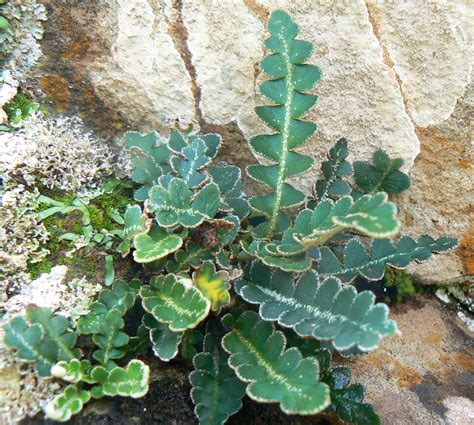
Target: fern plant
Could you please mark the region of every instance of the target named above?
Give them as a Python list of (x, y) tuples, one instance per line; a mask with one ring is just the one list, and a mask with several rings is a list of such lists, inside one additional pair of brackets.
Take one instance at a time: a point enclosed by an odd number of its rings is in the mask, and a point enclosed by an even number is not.
[[(405, 268), (413, 261), (426, 261), (432, 254), (451, 251), (457, 244), (455, 238), (422, 236), (417, 240), (405, 236), (393, 240), (400, 228), (396, 206), (387, 196), (407, 189), (410, 179), (400, 171), (402, 161), (377, 151), (372, 162), (349, 163), (347, 141), (340, 139), (321, 166), (322, 174), (308, 197), (288, 181), (313, 167), (313, 159), (296, 151), (316, 132), (316, 125), (302, 118), (316, 102), (317, 97), (309, 92), (322, 75), (318, 68), (306, 63), (312, 54), (312, 44), (297, 38), (298, 28), (287, 13), (276, 10), (269, 19), (266, 47), (269, 53), (261, 62), (261, 69), (268, 77), (259, 88), (269, 103), (256, 108), (256, 113), (270, 127), (269, 133), (252, 138), (248, 144), (262, 163), (247, 166), (247, 175), (267, 187), (267, 194), (246, 198), (239, 168), (224, 162), (213, 163), (222, 144), (220, 136), (173, 130), (168, 138), (154, 132), (147, 134), (131, 132), (125, 136), (133, 167), (134, 199), (116, 222), (121, 224), (119, 245), (104, 246), (104, 250), (121, 254), (144, 266), (148, 282), (115, 280), (91, 305), (88, 313), (73, 321), (43, 309), (32, 309), (23, 317), (16, 317), (5, 326), (5, 343), (16, 350), (18, 358), (34, 363), (41, 376), (54, 376), (68, 383), (62, 394), (45, 407), (47, 417), (65, 422), (91, 399), (106, 396), (142, 397), (147, 391), (149, 368), (142, 359), (152, 353), (164, 362), (192, 359), (194, 370), (190, 376), (196, 416), (202, 424), (221, 424), (241, 408), (244, 395), (258, 402), (278, 404), (284, 413), (308, 415), (335, 412), (342, 421), (360, 424), (376, 424), (380, 421), (371, 406), (365, 402), (362, 385), (350, 384), (350, 371), (343, 366), (331, 367), (331, 354), (337, 352), (344, 356), (361, 355), (377, 348), (381, 339), (400, 333), (385, 304), (376, 303), (372, 291), (358, 292), (351, 283), (358, 275), (373, 281), (381, 280), (387, 267)], [(91, 335), (93, 347), (79, 345), (77, 335)], [(53, 211), (65, 208), (50, 201)], [(69, 208), (85, 210), (78, 204)]]

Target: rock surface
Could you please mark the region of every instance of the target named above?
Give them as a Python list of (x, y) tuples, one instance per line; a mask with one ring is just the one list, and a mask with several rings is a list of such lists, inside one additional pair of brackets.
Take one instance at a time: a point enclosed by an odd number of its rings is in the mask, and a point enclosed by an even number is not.
[(436, 299), (431, 296), (420, 296), (407, 303), (391, 309), (391, 316), (396, 322), (402, 334), (400, 338), (384, 340), (379, 349), (367, 355), (343, 363), (351, 368), (354, 382), (360, 382), (366, 386), (366, 396), (380, 416), (383, 424), (440, 424), (457, 425), (473, 423), (474, 417), (474, 403), (472, 399), (474, 376), (474, 356), (473, 335), (464, 323)]
[[(424, 281), (445, 282), (473, 272), (472, 148), (469, 132), (472, 119), (472, 93), (469, 89), (472, 71), (473, 5), (468, 0), (387, 2), (380, 0), (353, 1), (255, 0), (194, 1), (190, 0), (110, 0), (106, 7), (93, 0), (72, 1), (44, 0), (49, 12), (42, 48), (44, 54), (40, 67), (28, 81), (41, 90), (56, 109), (70, 115), (78, 114), (94, 129), (102, 134), (119, 136), (126, 129), (144, 130), (155, 129), (165, 130), (170, 121), (195, 122), (204, 130), (221, 132), (227, 141), (223, 157), (239, 164), (247, 163), (251, 156), (244, 139), (264, 129), (252, 109), (262, 101), (258, 95), (258, 83), (261, 79), (258, 63), (263, 54), (262, 43), (265, 37), (265, 23), (272, 10), (282, 7), (291, 13), (300, 26), (302, 37), (314, 43), (315, 49), (311, 61), (323, 69), (323, 79), (314, 90), (319, 97), (318, 105), (308, 116), (319, 124), (319, 133), (304, 149), (315, 157), (318, 163), (336, 139), (343, 136), (349, 139), (353, 159), (366, 158), (378, 147), (406, 160), (405, 170), (411, 169), (413, 187), (400, 200), (407, 233), (454, 234), (462, 239), (461, 249), (420, 269), (418, 276)], [(317, 168), (297, 183), (307, 190), (317, 175)]]

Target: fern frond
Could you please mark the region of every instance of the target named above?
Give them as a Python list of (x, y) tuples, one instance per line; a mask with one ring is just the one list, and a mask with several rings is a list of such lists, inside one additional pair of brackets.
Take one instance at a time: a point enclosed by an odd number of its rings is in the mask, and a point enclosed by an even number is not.
[(313, 271), (308, 272), (295, 281), (292, 274), (279, 271), (272, 271), (258, 262), (254, 262), (247, 273), (249, 281), (241, 280), (234, 284), (235, 289), (247, 302), (260, 305), (259, 314), (266, 321), (277, 321), (280, 325), (291, 328), (300, 336), (311, 336), (317, 339), (330, 342), (337, 351), (345, 352), (355, 346), (359, 350), (367, 352), (376, 348), (381, 338), (397, 334), (398, 330), (394, 321), (388, 319), (388, 307), (383, 304), (374, 304), (375, 296), (371, 291), (365, 291), (358, 294), (354, 286), (344, 286), (337, 278), (330, 278), (320, 281), (318, 275)]
[(270, 17), (268, 27), (271, 36), (266, 41), (266, 48), (273, 53), (261, 61), (261, 68), (271, 79), (261, 83), (260, 90), (263, 96), (270, 100), (273, 104), (256, 107), (256, 115), (277, 133), (269, 135), (260, 135), (252, 138), (249, 143), (252, 150), (255, 154), (274, 162), (274, 165), (250, 165), (247, 169), (247, 175), (266, 186), (271, 192), (266, 195), (256, 196), (250, 199), (250, 204), (253, 209), (266, 215), (269, 220), (264, 231), (269, 239), (275, 233), (282, 233), (290, 222), (288, 216), (281, 210), (298, 206), (304, 202), (304, 195), (285, 180), (303, 174), (313, 166), (313, 158), (294, 152), (295, 149), (303, 145), (316, 132), (316, 125), (299, 119), (314, 106), (318, 97), (304, 92), (311, 89), (321, 76), (320, 70), (315, 66), (304, 63), (312, 53), (312, 43), (295, 39), (299, 31), (297, 26), (286, 12), (276, 11)]
[(351, 239), (344, 248), (342, 262), (329, 247), (318, 248), (320, 259), (315, 268), (322, 277), (334, 276), (346, 282), (350, 282), (360, 275), (369, 280), (379, 280), (383, 278), (386, 264), (401, 269), (405, 268), (413, 261), (420, 263), (428, 260), (433, 253), (446, 253), (456, 248), (459, 241), (455, 238), (443, 236), (435, 239), (427, 235), (422, 235), (417, 241), (407, 236), (403, 236), (393, 245), (389, 239), (373, 239), (369, 253), (358, 239)]
[(224, 325), (230, 328), (231, 332), (223, 337), (223, 347), (230, 355), (228, 363), (242, 381), (249, 383), (246, 389), (247, 395), (254, 400), (267, 403), (278, 402), (283, 412), (290, 414), (312, 415), (322, 411), (330, 404), (329, 389), (326, 384), (319, 382), (320, 372), (319, 364), (316, 358), (310, 357), (304, 358), (297, 348), (286, 348), (286, 339), (282, 331), (275, 331), (273, 324), (259, 320), (257, 313), (251, 311), (247, 311), (241, 314), (234, 310), (222, 319)]
[(211, 333), (207, 333), (204, 338), (203, 352), (196, 354), (193, 359), (194, 371), (190, 374), (189, 379), (192, 385), (191, 397), (195, 405), (195, 413), (201, 424), (210, 425), (220, 425), (225, 423), (229, 417), (239, 411), (242, 406), (241, 400), (245, 393), (245, 385), (236, 377), (234, 372), (227, 364), (228, 355), (218, 344)]

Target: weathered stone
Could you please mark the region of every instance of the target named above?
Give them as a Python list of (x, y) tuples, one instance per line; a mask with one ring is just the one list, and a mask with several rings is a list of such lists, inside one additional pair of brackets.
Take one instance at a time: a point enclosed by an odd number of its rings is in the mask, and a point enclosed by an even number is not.
[[(190, 0), (184, 0), (182, 8), (183, 21), (188, 33), (187, 45), (191, 54), (191, 60), (196, 72), (196, 83), (200, 88), (201, 96), (199, 105), (204, 121), (214, 124), (225, 124), (241, 117), (253, 109), (255, 93), (254, 82), (255, 65), (262, 56), (263, 52), (262, 44), (264, 29), (262, 22), (252, 15), (241, 0), (232, 1), (232, 8), (229, 2), (214, 2), (214, 8), (209, 1), (197, 2)], [(222, 25), (227, 21), (232, 22), (232, 25)]]
[[(472, 22), (474, 18), (473, 9), (459, 2), (443, 2), (414, 0), (407, 2), (368, 0), (367, 6), (382, 46), (388, 54), (393, 69), (400, 81), (400, 89), (405, 99), (408, 113), (416, 125), (424, 127), (442, 122), (449, 117), (454, 110), (457, 101), (463, 94), (471, 79), (472, 61), (469, 59), (472, 53)], [(415, 13), (417, 9), (424, 13)]]
[(401, 338), (384, 340), (379, 349), (365, 356), (358, 357), (342, 362), (352, 368), (353, 382), (359, 382), (365, 385), (367, 400), (373, 404), (376, 411), (380, 416), (383, 424), (465, 424), (472, 423), (473, 407), (471, 399), (474, 374), (474, 366), (472, 340), (472, 333), (468, 331), (467, 326), (435, 298), (424, 296), (411, 301), (408, 305), (402, 305), (391, 309), (391, 317), (396, 321), (402, 333)]
[(454, 235), (460, 239), (460, 248), (449, 255), (436, 256), (429, 262), (411, 267), (410, 271), (420, 280), (426, 283), (448, 283), (459, 276), (474, 274), (474, 171), (474, 151), (472, 147), (472, 118), (474, 103), (474, 89), (472, 85), (463, 97), (458, 100), (455, 110), (449, 119), (436, 126), (430, 126), (426, 128), (417, 128), (417, 133), (422, 145), (421, 153), (410, 172), (412, 187), (397, 200), (405, 223), (404, 232), (413, 236), (425, 233), (438, 236), (444, 234)]
[(169, 1), (153, 2), (142, 0), (131, 2), (127, 0), (117, 0), (116, 14), (117, 36), (111, 48), (111, 56), (99, 58), (93, 65), (94, 70), (90, 73), (92, 81), (100, 96), (108, 101), (111, 108), (118, 108), (128, 113), (130, 121), (137, 123), (143, 122), (150, 126), (160, 128), (167, 119), (181, 118), (188, 122), (193, 118), (194, 104), (189, 75), (168, 31), (169, 27), (168, 17)]
[[(288, 10), (300, 26), (302, 37), (314, 43), (316, 49), (310, 61), (322, 67), (323, 79), (314, 89), (319, 98), (316, 108), (307, 115), (319, 124), (318, 134), (303, 150), (321, 161), (330, 146), (341, 136), (349, 140), (352, 159), (367, 158), (378, 147), (406, 160), (405, 171), (412, 167), (413, 188), (400, 199), (406, 233), (454, 234), (462, 239), (461, 249), (450, 256), (443, 256), (419, 269), (418, 276), (425, 280), (444, 282), (472, 272), (472, 233), (469, 229), (469, 195), (472, 191), (472, 158), (469, 152), (469, 119), (473, 106), (466, 91), (471, 77), (472, 55), (469, 46), (473, 36), (470, 24), (474, 9), (469, 1), (445, 2), (388, 2), (380, 0), (355, 1), (257, 0), (192, 1), (188, 0), (116, 0), (103, 7), (94, 0), (47, 1), (49, 19), (46, 23), (41, 67), (30, 80), (46, 94), (56, 109), (69, 114), (79, 114), (84, 121), (103, 134), (120, 136), (127, 127), (137, 130), (166, 129), (168, 121), (197, 122), (202, 130), (223, 133), (226, 143), (221, 157), (241, 165), (247, 163), (251, 157), (244, 139), (268, 129), (256, 118), (253, 108), (262, 102), (258, 94), (258, 83), (263, 78), (258, 67), (268, 14), (279, 7)], [(317, 167), (295, 183), (307, 190), (317, 176)]]

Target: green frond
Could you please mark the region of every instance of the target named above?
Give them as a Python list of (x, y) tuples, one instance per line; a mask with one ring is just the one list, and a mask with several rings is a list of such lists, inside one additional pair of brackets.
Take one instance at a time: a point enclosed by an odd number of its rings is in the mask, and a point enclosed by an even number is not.
[(316, 124), (300, 120), (316, 103), (317, 97), (304, 92), (311, 89), (321, 76), (320, 70), (315, 66), (303, 63), (311, 56), (312, 48), (310, 43), (295, 39), (298, 33), (298, 27), (286, 12), (276, 11), (271, 15), (268, 25), (270, 36), (266, 42), (266, 47), (271, 53), (262, 60), (260, 65), (262, 70), (271, 79), (261, 83), (260, 92), (273, 104), (256, 107), (256, 112), (260, 119), (276, 133), (257, 136), (251, 139), (249, 143), (252, 150), (256, 155), (265, 157), (276, 164), (270, 165), (252, 165), (247, 168), (247, 175), (266, 186), (271, 193), (250, 198), (250, 205), (255, 211), (265, 214), (269, 221), (264, 229), (267, 237), (271, 238), (274, 233), (282, 233), (290, 220), (282, 210), (295, 207), (304, 202), (304, 195), (286, 182), (287, 179), (301, 174), (310, 169), (313, 164), (312, 158), (292, 151), (302, 145), (316, 132)]
[(189, 379), (192, 386), (191, 397), (195, 405), (195, 413), (202, 425), (220, 425), (225, 423), (229, 417), (239, 411), (242, 406), (241, 400), (245, 393), (245, 385), (236, 377), (234, 372), (227, 364), (228, 355), (216, 341), (214, 336), (210, 333), (207, 333), (204, 338), (204, 343), (203, 352), (197, 353), (193, 359), (194, 371), (190, 374)]
[(435, 239), (427, 235), (422, 235), (417, 242), (409, 236), (403, 236), (393, 245), (389, 239), (373, 239), (369, 253), (358, 239), (352, 239), (348, 241), (344, 248), (342, 260), (337, 257), (329, 247), (322, 247), (318, 249), (320, 259), (315, 268), (322, 277), (334, 276), (346, 282), (350, 282), (360, 275), (369, 280), (381, 280), (384, 275), (385, 265), (390, 265), (396, 268), (406, 268), (413, 260), (420, 263), (428, 260), (433, 253), (445, 253), (455, 249), (458, 244), (458, 239), (444, 236)]
[(330, 403), (329, 389), (327, 385), (319, 381), (320, 375), (319, 364), (316, 358), (310, 357), (304, 358), (297, 348), (286, 348), (286, 339), (283, 333), (275, 330), (272, 324), (259, 320), (257, 313), (251, 311), (247, 311), (241, 314), (234, 310), (222, 318), (223, 324), (232, 330), (223, 338), (223, 349), (229, 353), (228, 365), (233, 369), (240, 380), (247, 383), (246, 392), (249, 397), (256, 401), (270, 403), (279, 403), (283, 412), (290, 414), (312, 415), (323, 411)]
[(344, 352), (354, 347), (364, 352), (371, 351), (377, 347), (381, 338), (395, 335), (399, 332), (394, 321), (388, 319), (388, 307), (383, 304), (374, 304), (375, 296), (371, 291), (365, 291), (358, 294), (353, 286), (345, 286), (337, 279), (332, 277), (321, 281), (313, 270), (295, 280), (292, 274), (279, 271), (273, 271), (259, 263), (254, 262), (247, 273), (246, 280), (240, 280), (234, 284), (235, 289), (245, 301), (260, 305), (259, 314), (262, 319), (269, 321), (277, 321), (280, 325), (294, 329), (297, 334), (304, 337), (312, 336), (317, 339), (330, 342), (336, 350)]

